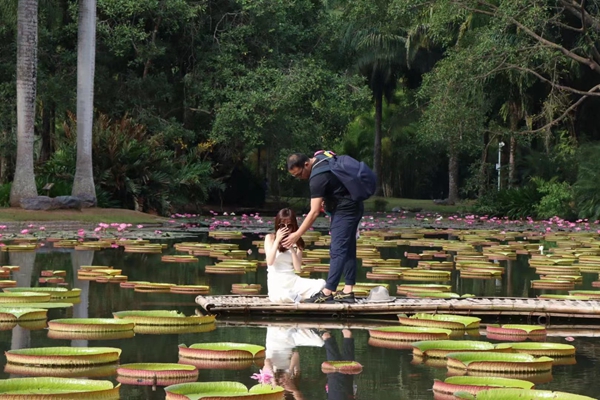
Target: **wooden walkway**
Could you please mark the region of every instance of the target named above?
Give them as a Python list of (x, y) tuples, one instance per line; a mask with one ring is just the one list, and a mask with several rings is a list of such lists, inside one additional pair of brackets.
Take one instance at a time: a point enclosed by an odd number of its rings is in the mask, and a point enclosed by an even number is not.
[(600, 319), (600, 300), (566, 300), (523, 298), (486, 298), (440, 299), (398, 298), (393, 302), (385, 303), (329, 304), (279, 304), (270, 302), (266, 296), (238, 296), (224, 295), (222, 296), (196, 296), (196, 303), (203, 308), (205, 312), (218, 315), (257, 316), (296, 316), (309, 317), (326, 316), (340, 318), (350, 317), (371, 318), (378, 316), (392, 316), (400, 313), (411, 314), (422, 312), (482, 316), (520, 316), (542, 324), (549, 324), (551, 319), (554, 323), (557, 319)]

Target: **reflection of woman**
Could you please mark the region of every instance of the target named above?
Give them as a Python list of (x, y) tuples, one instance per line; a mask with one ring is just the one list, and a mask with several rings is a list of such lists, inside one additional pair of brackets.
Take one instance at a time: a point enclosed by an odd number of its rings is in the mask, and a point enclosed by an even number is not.
[(266, 338), (266, 356), (263, 370), (267, 371), (273, 375), (275, 384), (283, 387), (286, 391), (286, 399), (304, 400), (302, 393), (297, 389), (297, 383), (300, 372), (299, 354), (296, 348), (302, 346), (322, 347), (324, 343), (322, 339), (317, 334), (310, 330), (284, 327), (268, 327)]
[(322, 290), (326, 282), (322, 279), (308, 279), (297, 276), (295, 272), (300, 272), (302, 263), (302, 252), (304, 248), (304, 242), (301, 238), (291, 249), (284, 248), (281, 242), (290, 233), (297, 231), (298, 227), (296, 216), (293, 210), (285, 208), (280, 210), (275, 219), (276, 234), (268, 234), (265, 238), (265, 251), (268, 268), (268, 275), (267, 282), (269, 299), (273, 302), (299, 302), (312, 296)]

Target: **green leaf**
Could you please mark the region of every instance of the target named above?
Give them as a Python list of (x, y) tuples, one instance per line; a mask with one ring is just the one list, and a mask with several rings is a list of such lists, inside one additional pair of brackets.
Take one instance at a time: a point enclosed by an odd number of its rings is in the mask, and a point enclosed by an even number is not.
[(474, 398), (478, 400), (540, 400), (544, 399), (565, 400), (593, 400), (595, 398), (563, 392), (555, 392), (544, 390), (509, 389), (489, 389), (478, 392), (474, 397), (466, 392), (459, 392), (455, 393), (455, 396), (461, 399), (469, 399)]
[(187, 383), (172, 385), (165, 388), (165, 392), (170, 393), (187, 396), (191, 400), (199, 400), (207, 397), (214, 398), (221, 396), (225, 398), (249, 397), (248, 398), (256, 397), (262, 400), (278, 400), (282, 398), (284, 389), (279, 386), (264, 385), (262, 384), (253, 386), (249, 391), (245, 385), (237, 382), (197, 382), (193, 383)]
[(112, 382), (86, 379), (58, 378), (16, 378), (0, 380), (0, 394), (7, 395), (16, 395), (23, 396), (28, 395), (27, 398), (33, 400), (42, 399), (51, 399), (53, 394), (57, 397), (79, 394), (84, 398), (92, 400), (104, 400), (119, 399), (119, 384), (115, 387)]

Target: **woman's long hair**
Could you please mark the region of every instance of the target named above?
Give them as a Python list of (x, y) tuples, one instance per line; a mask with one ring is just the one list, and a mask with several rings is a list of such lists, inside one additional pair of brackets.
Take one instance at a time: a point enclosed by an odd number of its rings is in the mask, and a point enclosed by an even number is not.
[[(280, 209), (275, 218), (275, 234), (282, 224), (289, 224), (288, 228), (290, 233), (294, 232), (298, 230), (298, 226), (296, 214), (293, 210), (288, 208)], [(302, 251), (305, 247), (305, 241), (301, 238), (297, 242), (296, 244)], [(278, 248), (279, 252), (283, 252), (289, 250), (280, 243)]]

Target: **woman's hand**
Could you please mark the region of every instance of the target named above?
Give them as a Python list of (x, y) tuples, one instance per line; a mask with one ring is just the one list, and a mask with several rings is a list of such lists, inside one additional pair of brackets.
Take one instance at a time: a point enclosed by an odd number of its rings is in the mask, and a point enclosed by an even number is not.
[(278, 243), (282, 241), (288, 234), (289, 232), (289, 230), (286, 226), (285, 228), (281, 228), (277, 230), (275, 239)]

